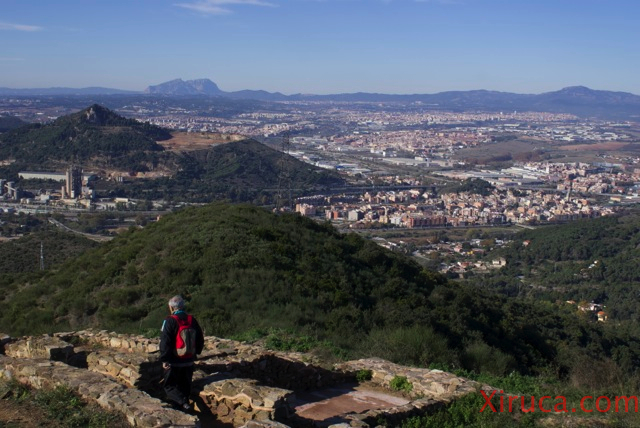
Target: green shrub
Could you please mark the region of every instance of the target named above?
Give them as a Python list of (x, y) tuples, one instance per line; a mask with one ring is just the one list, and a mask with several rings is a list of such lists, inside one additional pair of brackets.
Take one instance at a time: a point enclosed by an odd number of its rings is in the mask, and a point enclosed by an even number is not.
[(280, 351), (307, 352), (319, 344), (318, 342), (307, 336), (295, 336), (282, 331), (278, 331), (274, 333), (270, 333), (265, 342), (265, 347), (268, 349)]
[(356, 374), (356, 380), (359, 382), (363, 382), (368, 381), (372, 379), (372, 371), (368, 369), (360, 369)]
[[(489, 411), (480, 412), (480, 410), (485, 403), (485, 399), (479, 394), (471, 393), (455, 401), (450, 405), (429, 416), (413, 417), (404, 420), (398, 426), (402, 428), (452, 428), (469, 427), (488, 428), (523, 427), (532, 427), (533, 419), (541, 417), (536, 414), (519, 415), (521, 420), (516, 421), (512, 414), (507, 412), (501, 413), (496, 413)], [(494, 407), (499, 404), (494, 400)]]
[(390, 388), (396, 391), (403, 391), (409, 393), (412, 391), (413, 387), (412, 383), (408, 381), (406, 376), (395, 376), (390, 382)]
[(433, 361), (457, 362), (455, 354), (450, 348), (444, 335), (436, 333), (431, 326), (417, 326), (373, 329), (369, 334), (367, 340), (361, 342), (359, 346), (361, 353), (371, 355), (405, 365), (424, 366)]
[(514, 370), (517, 365), (515, 359), (512, 355), (508, 355), (495, 348), (490, 346), (484, 342), (480, 341), (474, 341), (466, 346), (462, 358), (463, 366), (478, 373), (489, 373), (498, 376), (502, 376)]
[(0, 381), (0, 393), (1, 398), (5, 398), (14, 400), (18, 402), (24, 401), (30, 398), (30, 390), (24, 385), (13, 379), (5, 382), (5, 380)]
[(254, 328), (249, 330), (232, 336), (231, 339), (238, 341), (252, 343), (260, 339), (265, 337), (268, 333), (264, 329)]
[(70, 427), (103, 427), (124, 426), (124, 422), (120, 416), (108, 413), (98, 408), (88, 406), (74, 393), (68, 387), (59, 386), (52, 390), (39, 390), (34, 393), (34, 399), (35, 403), (46, 411), (49, 417), (59, 421), (63, 426)]
[(158, 328), (148, 328), (141, 334), (146, 338), (159, 338), (161, 334), (161, 330)]

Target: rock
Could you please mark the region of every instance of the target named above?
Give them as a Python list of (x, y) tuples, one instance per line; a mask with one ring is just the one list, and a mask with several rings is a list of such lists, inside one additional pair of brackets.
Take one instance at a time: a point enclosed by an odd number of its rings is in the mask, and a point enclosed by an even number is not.
[(215, 409), (215, 414), (216, 412), (218, 416), (225, 417), (230, 414), (231, 410), (231, 409), (224, 404), (219, 404)]
[(255, 413), (254, 412), (253, 419), (255, 420), (264, 421), (271, 420), (273, 415), (272, 414), (272, 413), (265, 410), (260, 410)]
[(233, 381), (226, 381), (222, 386), (220, 390), (221, 390), (222, 395), (226, 396), (227, 397), (233, 397), (237, 395), (241, 390), (242, 389), (235, 385)]

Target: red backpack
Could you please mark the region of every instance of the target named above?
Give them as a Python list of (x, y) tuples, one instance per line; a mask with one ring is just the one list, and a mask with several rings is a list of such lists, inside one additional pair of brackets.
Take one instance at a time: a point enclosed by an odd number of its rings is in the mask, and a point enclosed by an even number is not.
[(175, 353), (178, 358), (185, 359), (194, 358), (196, 351), (196, 330), (192, 327), (193, 319), (192, 315), (187, 315), (186, 321), (175, 315), (170, 316), (175, 319), (178, 324), (178, 331), (176, 337), (176, 344)]

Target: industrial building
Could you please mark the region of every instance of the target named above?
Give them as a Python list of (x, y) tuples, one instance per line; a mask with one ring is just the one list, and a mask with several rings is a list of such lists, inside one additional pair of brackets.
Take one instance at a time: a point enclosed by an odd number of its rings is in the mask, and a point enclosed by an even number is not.
[(61, 181), (65, 181), (67, 177), (66, 173), (53, 172), (37, 171), (23, 171), (18, 173), (19, 178), (24, 179), (35, 179), (48, 180)]

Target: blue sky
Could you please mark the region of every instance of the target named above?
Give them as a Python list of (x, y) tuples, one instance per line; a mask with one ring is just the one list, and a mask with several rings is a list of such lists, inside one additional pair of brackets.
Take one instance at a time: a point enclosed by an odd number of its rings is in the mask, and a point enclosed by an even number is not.
[(431, 93), (449, 90), (485, 89), (525, 93), (538, 93), (575, 85), (640, 94), (640, 0), (191, 0), (0, 0), (0, 86), (13, 88), (61, 86), (72, 87), (101, 86), (137, 90), (172, 79), (210, 78), (224, 90), (261, 89), (286, 93), (339, 93), (344, 92)]

